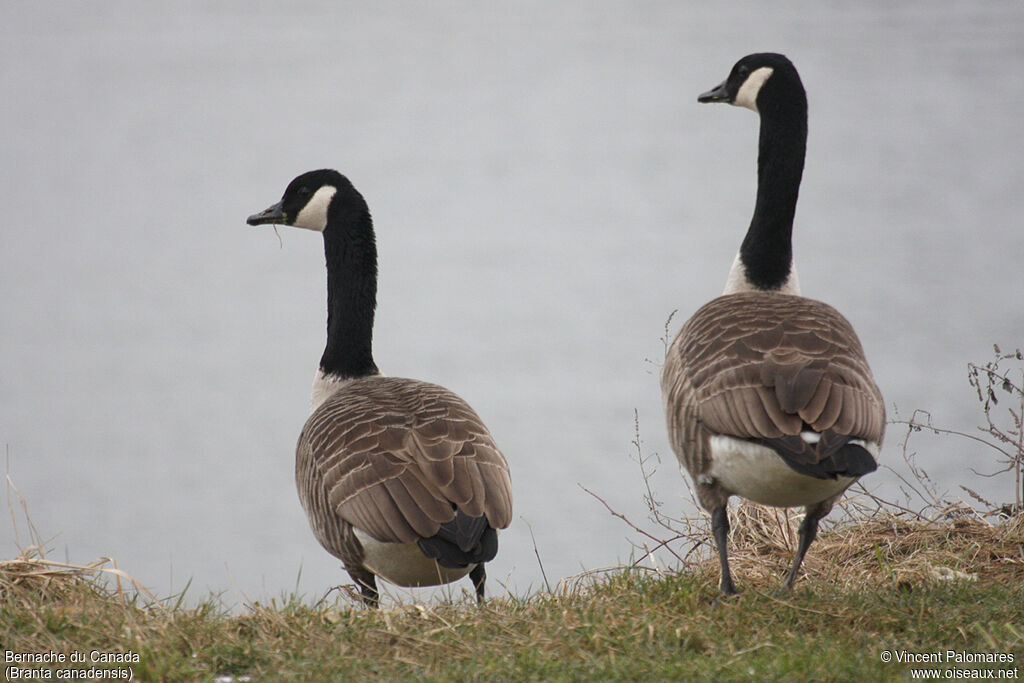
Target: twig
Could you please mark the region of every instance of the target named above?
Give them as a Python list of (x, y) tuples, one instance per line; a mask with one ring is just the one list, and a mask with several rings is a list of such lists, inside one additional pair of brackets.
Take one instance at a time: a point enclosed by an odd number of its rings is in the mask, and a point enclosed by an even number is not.
[(991, 442), (971, 434), (955, 430), (936, 427), (930, 424), (926, 424), (913, 422), (913, 418), (909, 421), (893, 421), (893, 424), (903, 424), (912, 427), (929, 430), (936, 434), (954, 435), (975, 441), (998, 451), (1007, 457), (1013, 457), (1013, 455)]
[(536, 542), (532, 526), (529, 522), (524, 519), (522, 520), (527, 526), (529, 530), (533, 547), (534, 553), (538, 561), (547, 592), (551, 594), (551, 589), (550, 584), (547, 578), (543, 563), (539, 554), (539, 551)]
[[(602, 498), (581, 484), (577, 483), (580, 488), (602, 503), (612, 516), (616, 517), (625, 523), (631, 528), (656, 543), (663, 544), (663, 541), (635, 524), (631, 521), (623, 514), (616, 511)], [(683, 562), (682, 558), (666, 544), (664, 546), (678, 561)]]

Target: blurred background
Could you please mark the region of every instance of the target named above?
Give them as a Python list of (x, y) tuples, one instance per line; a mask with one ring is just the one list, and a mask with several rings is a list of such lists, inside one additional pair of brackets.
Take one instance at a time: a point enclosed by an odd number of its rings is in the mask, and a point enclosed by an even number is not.
[[(517, 514), (489, 571), (491, 592), (523, 595), (545, 586), (573, 573), (629, 561), (637, 535), (580, 487), (586, 487), (638, 523), (645, 523), (644, 480), (637, 462), (635, 419), (657, 497), (671, 514), (694, 511), (666, 440), (658, 382), (666, 329), (671, 337), (694, 310), (719, 293), (753, 210), (758, 119), (746, 109), (698, 105), (695, 96), (723, 80), (738, 57), (754, 51), (783, 51), (799, 68), (810, 100), (810, 140), (795, 230), (795, 254), (804, 294), (835, 304), (856, 325), (893, 419), (927, 409), (936, 425), (973, 433), (984, 419), (965, 365), (990, 359), (993, 345), (1024, 346), (1022, 238), (1024, 155), (1024, 5), (1019, 2), (784, 3), (576, 2), (323, 2), (259, 3), (222, 0), (198, 3), (4, 3), (0, 25), (0, 207), (0, 454), (52, 558), (82, 563), (107, 555), (161, 597), (190, 586), (192, 599), (216, 592), (231, 606), (296, 590), (313, 599), (349, 578), (313, 538), (296, 497), (292, 462), (325, 332), (325, 280), (321, 239), (312, 232), (245, 226), (245, 217), (272, 204), (300, 171), (332, 166), (348, 175), (369, 201), (378, 233), (380, 276), (374, 355), (384, 373), (438, 382), (461, 394), (485, 419), (512, 466)], [(909, 448), (939, 487), (958, 497), (963, 483), (997, 504), (1013, 500), (1013, 481), (974, 475), (999, 468), (985, 447), (965, 439), (918, 434)], [(904, 427), (891, 424), (880, 471), (863, 482), (871, 490), (898, 496)], [(8, 492), (12, 520), (0, 522), (0, 558), (31, 542), (16, 493)]]

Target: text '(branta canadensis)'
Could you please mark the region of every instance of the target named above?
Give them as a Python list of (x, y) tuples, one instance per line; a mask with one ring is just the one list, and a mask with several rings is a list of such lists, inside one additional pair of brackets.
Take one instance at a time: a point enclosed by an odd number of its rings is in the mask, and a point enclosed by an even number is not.
[(507, 463), (480, 417), (456, 394), (436, 384), (381, 375), (372, 356), (372, 331), (376, 303), (377, 257), (372, 219), (365, 200), (344, 175), (332, 170), (317, 170), (300, 175), (289, 184), (280, 202), (248, 218), (249, 225), (282, 224), (321, 232), (327, 265), (327, 341), (313, 385), (311, 411), (299, 438), (296, 453), (296, 481), (301, 502), (317, 540), (330, 553), (341, 560), (370, 607), (379, 604), (375, 576), (400, 586), (432, 586), (451, 582), (469, 574), (479, 600), (484, 599), (485, 563), (495, 558), (498, 546), (496, 530), (508, 527), (512, 516), (512, 491)]
[(801, 296), (792, 258), (791, 233), (804, 162), (807, 131), (807, 100), (799, 75), (790, 61), (782, 55), (765, 53), (748, 55), (735, 64), (726, 82), (699, 96), (698, 102), (723, 102), (749, 108), (760, 116), (757, 195), (753, 218), (729, 274), (724, 294), (701, 307), (683, 326), (667, 352), (661, 383), (670, 441), (677, 458), (693, 478), (700, 503), (710, 514), (721, 567), (721, 592), (736, 593), (727, 561), (727, 501), (732, 494), (773, 507), (806, 506), (794, 560), (781, 588), (788, 591), (817, 532), (818, 524), (845, 490), (862, 475), (874, 471), (885, 428), (884, 403), (851, 324), (831, 306)]

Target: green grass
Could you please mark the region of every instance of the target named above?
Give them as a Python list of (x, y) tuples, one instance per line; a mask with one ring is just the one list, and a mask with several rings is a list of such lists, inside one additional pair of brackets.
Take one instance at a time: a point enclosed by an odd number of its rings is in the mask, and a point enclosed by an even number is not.
[[(557, 594), (545, 593), (521, 599), (491, 600), (481, 609), (469, 602), (393, 606), (374, 613), (344, 598), (320, 608), (297, 598), (247, 608), (242, 614), (226, 614), (213, 596), (197, 608), (128, 598), (89, 571), (46, 571), (31, 556), (0, 564), (0, 650), (15, 652), (134, 652), (139, 663), (80, 665), (133, 671), (135, 680), (207, 680), (226, 675), (263, 680), (787, 680), (830, 681), (907, 679), (912, 665), (881, 661), (882, 651), (971, 651), (1013, 654), (1015, 664), (960, 664), (958, 668), (1011, 669), (1024, 659), (1024, 526), (1021, 518), (995, 526), (979, 522), (914, 523), (893, 519), (889, 527), (851, 524), (822, 535), (816, 563), (828, 571), (809, 570), (792, 595), (780, 599), (771, 593), (783, 574), (785, 551), (765, 554), (763, 538), (756, 549), (763, 570), (739, 547), (736, 577), (742, 595), (725, 601), (717, 598), (715, 563), (702, 561), (679, 573), (664, 575), (648, 570), (628, 569), (590, 577)], [(936, 564), (971, 573), (972, 579), (942, 580), (923, 569)], [(739, 514), (734, 539), (743, 544), (744, 516)], [(844, 545), (856, 546), (845, 556), (840, 551)]]
[[(995, 361), (971, 367), (970, 377), (986, 417), (980, 441), (995, 452), (1000, 471), (1014, 474), (1013, 503), (996, 507), (965, 488), (989, 513), (936, 496), (936, 486), (915, 463), (907, 441), (922, 429), (979, 441), (976, 435), (941, 430), (913, 415), (901, 448), (915, 481), (900, 480), (921, 499), (921, 509), (857, 495), (840, 504), (808, 554), (795, 592), (782, 598), (773, 594), (791, 560), (800, 513), (740, 504), (731, 514), (730, 558), (741, 596), (719, 600), (717, 560), (706, 550), (710, 533), (706, 517), (669, 518), (647, 486), (653, 533), (609, 510), (655, 546), (667, 549), (682, 569), (675, 572), (630, 568), (563, 581), (556, 590), (523, 598), (491, 599), (481, 608), (470, 602), (396, 605), (372, 612), (342, 596), (327, 606), (297, 597), (246, 607), (242, 614), (226, 612), (216, 595), (186, 606), (182, 596), (160, 602), (107, 562), (81, 567), (52, 562), (39, 555), (41, 543), (18, 493), (35, 544), (14, 559), (0, 562), (0, 652), (8, 678), (14, 665), (57, 678), (60, 669), (73, 668), (95, 680), (106, 674), (129, 675), (140, 681), (221, 680), (627, 681), (700, 680), (870, 681), (910, 679), (912, 669), (937, 669), (952, 679), (1021, 678), (1024, 656), (1024, 462), (1021, 415), (1024, 410), (1024, 375), (1005, 367), (1024, 358), (1020, 350), (1007, 354), (995, 348)], [(908, 664), (897, 661), (902, 653), (943, 655), (946, 651), (1002, 655), (1009, 663)], [(80, 656), (87, 661), (56, 665), (11, 662), (11, 656), (50, 652)], [(88, 662), (92, 653), (137, 655), (137, 663)], [(645, 483), (650, 483), (637, 420), (635, 446)]]

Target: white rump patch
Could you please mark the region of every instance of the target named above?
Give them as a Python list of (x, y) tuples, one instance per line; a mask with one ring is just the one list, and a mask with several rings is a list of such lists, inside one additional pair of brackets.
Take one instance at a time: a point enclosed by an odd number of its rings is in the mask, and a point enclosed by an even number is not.
[(358, 529), (353, 529), (364, 550), (363, 564), (376, 575), (392, 584), (407, 587), (440, 585), (455, 581), (467, 575), (477, 565), (470, 565), (464, 568), (448, 568), (440, 566), (436, 561), (425, 556), (415, 543), (381, 543)]
[(836, 479), (821, 479), (801, 474), (789, 467), (775, 451), (768, 447), (728, 436), (713, 436), (710, 440), (712, 458), (711, 477), (727, 491), (758, 503), (778, 507), (788, 507), (812, 505), (836, 496), (852, 484), (857, 479), (841, 476)]
[(322, 232), (326, 229), (328, 206), (338, 190), (333, 186), (325, 185), (319, 188), (300, 211), (292, 223), (292, 226)]
[(761, 67), (750, 73), (739, 89), (735, 98), (732, 104), (748, 108), (758, 113), (756, 101), (761, 88), (766, 81), (773, 73), (773, 67)]
[(848, 443), (862, 447), (874, 458), (876, 462), (880, 462), (880, 448), (878, 442), (870, 442), (859, 439), (851, 439)]

